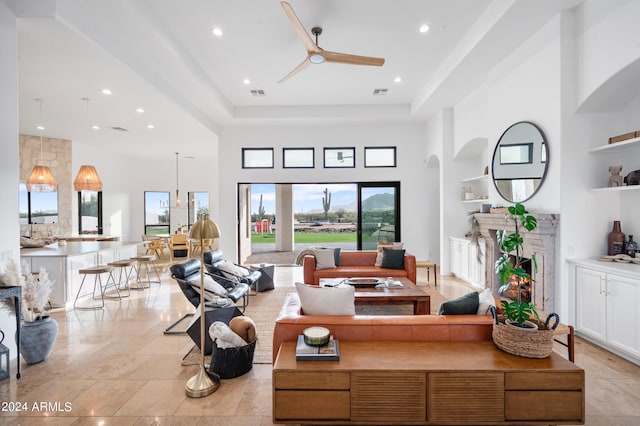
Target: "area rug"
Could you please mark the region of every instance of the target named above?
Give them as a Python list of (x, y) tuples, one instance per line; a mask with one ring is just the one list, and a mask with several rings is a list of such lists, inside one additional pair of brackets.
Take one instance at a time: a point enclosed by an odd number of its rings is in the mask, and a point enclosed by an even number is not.
[[(275, 322), (283, 304), (287, 294), (295, 291), (295, 287), (277, 287), (273, 290), (259, 293), (255, 296), (251, 296), (244, 314), (253, 320), (256, 325), (258, 339), (254, 355), (254, 363), (261, 364), (272, 364), (272, 344)], [(369, 305), (369, 306), (356, 306), (356, 314), (361, 315), (411, 315), (413, 311), (412, 305)], [(432, 286), (419, 286), (426, 292), (431, 295), (431, 314), (436, 314), (444, 298)], [(182, 365), (189, 365), (200, 364), (200, 352), (195, 345), (183, 358)], [(204, 362), (209, 363), (209, 356)]]

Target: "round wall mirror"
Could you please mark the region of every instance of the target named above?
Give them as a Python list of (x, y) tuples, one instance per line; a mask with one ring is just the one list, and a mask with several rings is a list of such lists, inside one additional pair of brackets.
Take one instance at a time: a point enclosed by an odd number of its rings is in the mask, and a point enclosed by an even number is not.
[(507, 128), (498, 141), (494, 152), (492, 166), (492, 176), (495, 187), (500, 195), (509, 202), (522, 202), (528, 200), (537, 192), (545, 177), (549, 160), (548, 145), (542, 130), (532, 123), (524, 121), (513, 124)]

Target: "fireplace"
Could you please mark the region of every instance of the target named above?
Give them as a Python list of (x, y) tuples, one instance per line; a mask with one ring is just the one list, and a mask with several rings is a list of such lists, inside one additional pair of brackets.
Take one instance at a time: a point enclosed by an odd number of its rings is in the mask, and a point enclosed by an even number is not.
[[(537, 265), (537, 271), (528, 271), (534, 280), (530, 288), (530, 298), (534, 303), (541, 317), (545, 317), (550, 313), (554, 312), (555, 284), (555, 239), (559, 218), (559, 214), (538, 214), (532, 211), (531, 214), (537, 218), (538, 227), (530, 232), (524, 229), (518, 228), (524, 239), (524, 249), (522, 256), (529, 258), (535, 253)], [(498, 293), (501, 286), (498, 274), (495, 273), (495, 261), (502, 256), (496, 235), (498, 230), (515, 231), (513, 221), (510, 216), (500, 213), (475, 213), (475, 217), (478, 222), (481, 234), (485, 237), (485, 275), (487, 288), (491, 288), (494, 295), (499, 298), (508, 298)], [(527, 267), (531, 267), (527, 261)]]
[[(511, 301), (517, 300), (518, 294), (518, 287), (520, 287), (521, 301), (524, 302), (532, 302), (532, 297), (533, 287), (535, 283), (528, 279), (524, 278), (521, 279), (521, 283), (519, 286), (518, 275), (512, 274), (508, 284), (510, 285), (504, 290), (500, 291), (503, 286), (502, 283), (499, 283), (497, 293), (501, 298)], [(531, 259), (523, 258), (521, 267), (532, 277), (532, 263)], [(515, 256), (510, 255), (511, 261), (515, 262)]]

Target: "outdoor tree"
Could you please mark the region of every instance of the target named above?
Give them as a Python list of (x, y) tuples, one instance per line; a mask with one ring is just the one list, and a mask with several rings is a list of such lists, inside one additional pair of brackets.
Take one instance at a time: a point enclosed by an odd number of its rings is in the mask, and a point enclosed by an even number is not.
[(325, 194), (322, 199), (324, 213), (324, 217), (325, 221), (328, 221), (328, 214), (330, 209), (331, 199), (331, 193), (328, 192), (328, 188), (325, 188), (324, 193)]

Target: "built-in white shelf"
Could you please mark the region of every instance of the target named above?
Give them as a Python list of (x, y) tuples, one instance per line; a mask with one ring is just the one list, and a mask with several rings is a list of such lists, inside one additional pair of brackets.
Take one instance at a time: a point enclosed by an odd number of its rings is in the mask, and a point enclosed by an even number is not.
[(592, 192), (614, 192), (627, 191), (640, 190), (640, 185), (633, 185), (631, 186), (611, 187), (593, 188), (588, 191)]
[(469, 182), (471, 182), (483, 180), (488, 178), (488, 174), (484, 174), (486, 175), (475, 176), (477, 177), (472, 177), (467, 179), (461, 180), (462, 183)]
[(588, 152), (592, 153), (607, 152), (615, 152), (620, 151), (634, 147), (640, 146), (640, 137), (635, 138), (620, 142), (600, 146), (589, 150)]
[(462, 203), (476, 203), (487, 202), (488, 204), (489, 200), (487, 199), (475, 199), (471, 200), (461, 200)]

